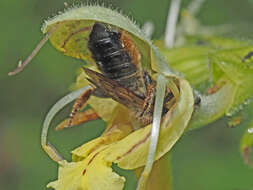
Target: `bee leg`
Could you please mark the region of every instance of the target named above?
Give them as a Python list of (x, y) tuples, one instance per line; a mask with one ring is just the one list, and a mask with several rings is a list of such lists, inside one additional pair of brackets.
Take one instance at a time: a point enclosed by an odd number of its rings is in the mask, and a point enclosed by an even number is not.
[(144, 190), (151, 172), (153, 164), (155, 160), (155, 155), (157, 148), (158, 141), (160, 129), (160, 124), (162, 115), (164, 98), (165, 96), (166, 84), (166, 80), (164, 76), (162, 75), (158, 75), (157, 80), (154, 109), (153, 119), (152, 128), (148, 153), (146, 164), (144, 169), (138, 182), (137, 189), (138, 190)]
[(65, 128), (71, 127), (85, 123), (89, 121), (95, 120), (100, 118), (99, 117), (92, 109), (88, 109), (82, 112), (77, 112), (75, 116), (72, 118), (71, 125), (69, 125), (70, 121), (70, 118), (67, 119), (60, 123), (56, 128), (57, 131), (61, 130)]
[[(77, 116), (81, 116), (76, 114), (78, 113), (77, 112), (81, 110), (85, 105), (88, 100), (95, 90), (95, 88), (90, 88), (92, 89), (88, 89), (79, 97), (78, 97), (73, 106), (73, 108), (69, 116), (68, 123), (64, 128), (68, 128), (69, 127), (74, 126), (73, 123), (73, 121), (75, 121), (79, 119), (75, 117)], [(95, 117), (95, 115), (92, 116)]]
[(147, 86), (147, 90), (146, 97), (144, 101), (143, 107), (142, 111), (143, 110), (140, 115), (140, 117), (142, 117), (151, 112), (152, 112), (153, 107), (154, 103), (155, 95), (155, 86), (150, 84), (148, 85)]
[(145, 120), (145, 115), (146, 115), (153, 112), (152, 109), (153, 109), (155, 94), (155, 85), (150, 75), (152, 74), (145, 72), (143, 74), (143, 78), (146, 90), (146, 95), (142, 109), (143, 111), (141, 112), (139, 117), (144, 118)]

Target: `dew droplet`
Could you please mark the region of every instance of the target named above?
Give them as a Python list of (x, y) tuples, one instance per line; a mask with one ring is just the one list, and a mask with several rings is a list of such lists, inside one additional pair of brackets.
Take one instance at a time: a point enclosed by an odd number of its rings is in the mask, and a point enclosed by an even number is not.
[(249, 134), (253, 133), (253, 127), (248, 129), (248, 133), (251, 133)]

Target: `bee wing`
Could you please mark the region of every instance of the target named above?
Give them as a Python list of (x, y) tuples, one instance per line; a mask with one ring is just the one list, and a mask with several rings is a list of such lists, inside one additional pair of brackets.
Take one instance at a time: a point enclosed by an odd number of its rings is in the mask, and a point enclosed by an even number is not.
[(101, 90), (107, 95), (116, 101), (120, 103), (121, 103), (127, 107), (135, 108), (139, 108), (142, 109), (144, 102), (144, 100), (138, 96), (128, 89), (121, 86), (116, 82), (106, 77), (100, 73), (94, 71), (83, 67), (83, 68), (85, 72), (89, 77), (89, 79), (88, 80), (94, 85)]

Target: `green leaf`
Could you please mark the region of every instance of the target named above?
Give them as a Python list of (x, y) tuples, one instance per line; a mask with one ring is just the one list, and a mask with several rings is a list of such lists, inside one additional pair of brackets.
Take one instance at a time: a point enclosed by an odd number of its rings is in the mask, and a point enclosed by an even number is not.
[[(175, 70), (181, 72), (194, 88), (203, 93), (200, 97), (201, 101), (200, 105), (196, 106), (190, 125), (189, 129), (195, 129), (206, 125), (225, 115), (231, 115), (237, 111), (243, 109), (253, 98), (253, 55), (251, 58), (253, 47), (250, 42), (237, 40), (232, 38), (212, 37), (196, 37), (196, 39), (191, 42), (196, 44), (189, 46), (189, 45), (171, 49), (168, 49), (164, 47), (162, 42), (157, 42), (159, 49), (166, 59), (167, 63)], [(201, 39), (200, 45), (196, 45)]]
[[(230, 38), (215, 36), (188, 36), (188, 41), (186, 45), (170, 49), (165, 47), (163, 41), (155, 41), (155, 44), (158, 48), (160, 52), (163, 56), (168, 65), (174, 70), (179, 72), (183, 74), (184, 76), (190, 83), (194, 88), (202, 92), (208, 87), (212, 78), (210, 71), (210, 61), (209, 59), (215, 56), (222, 50), (230, 50), (239, 48), (252, 47), (252, 42), (244, 40), (240, 40), (235, 38)], [(219, 61), (216, 61), (215, 64), (219, 63)], [(230, 61), (230, 57), (226, 60)], [(250, 65), (249, 63), (246, 64)], [(249, 60), (246, 61), (249, 62)]]
[(187, 36), (187, 43), (191, 44), (192, 45), (198, 45), (201, 47), (206, 47), (206, 46), (212, 49), (212, 50), (223, 49), (227, 49), (243, 47), (252, 45), (252, 42), (249, 40), (243, 40), (235, 38), (224, 37), (220, 36)]
[(233, 101), (227, 109), (227, 114), (230, 115), (236, 111), (244, 104), (249, 103), (253, 97), (253, 55), (251, 58), (251, 54), (253, 51), (253, 46), (248, 46), (246, 47), (236, 48), (217, 51), (217, 52), (210, 54), (210, 64), (213, 82), (214, 85), (221, 85), (221, 83), (230, 83), (234, 85), (235, 90), (235, 94), (227, 94), (228, 98), (229, 97), (233, 96)]
[(199, 46), (188, 46), (175, 48), (171, 49), (165, 48), (163, 44), (158, 42), (155, 44), (158, 46), (159, 50), (163, 56), (164, 56), (166, 61), (173, 70), (178, 71), (183, 74), (185, 78), (189, 81), (192, 86), (197, 89), (202, 91), (206, 88), (209, 83), (210, 73), (209, 75), (210, 70), (208, 66), (208, 61), (207, 56), (211, 48), (206, 46), (205, 47)]
[(190, 123), (189, 129), (195, 129), (202, 126), (206, 125), (211, 122), (216, 120), (224, 115), (231, 115), (243, 109), (245, 105), (249, 104), (253, 99), (253, 77), (252, 60), (249, 55), (253, 51), (253, 47), (249, 46), (245, 47), (222, 50), (219, 50), (215, 52), (209, 54), (211, 73), (213, 85), (210, 89), (215, 88), (214, 92), (209, 95), (201, 95), (201, 103), (199, 107), (196, 107), (194, 114)]

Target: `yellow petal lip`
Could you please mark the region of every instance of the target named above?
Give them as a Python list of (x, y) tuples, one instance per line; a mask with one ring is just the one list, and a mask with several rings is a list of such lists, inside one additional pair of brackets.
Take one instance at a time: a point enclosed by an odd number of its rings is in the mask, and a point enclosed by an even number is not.
[(104, 149), (99, 149), (90, 154), (87, 158), (81, 161), (68, 163), (67, 161), (61, 161), (59, 169), (59, 176), (57, 181), (49, 183), (47, 187), (51, 187), (60, 190), (94, 190), (120, 190), (124, 188), (125, 178), (120, 176), (114, 172), (113, 172), (111, 167), (111, 163), (104, 160), (103, 150), (107, 148), (103, 147)]
[[(168, 111), (164, 117), (162, 122), (160, 134), (156, 156), (156, 160), (157, 160), (170, 150), (177, 141), (181, 136), (186, 129), (191, 118), (193, 112), (194, 106), (194, 100), (191, 86), (189, 84), (185, 79), (179, 79), (180, 89), (180, 95), (178, 101), (172, 109)], [(145, 127), (133, 132), (126, 137), (116, 143), (112, 144), (105, 159), (113, 162), (118, 164), (118, 166), (124, 169), (135, 169), (145, 165), (147, 156), (149, 143), (150, 139), (150, 134), (152, 126), (149, 125)]]
[[(151, 130), (152, 126), (149, 125), (133, 132), (131, 124), (131, 119), (129, 110), (118, 104), (111, 111), (111, 118), (107, 120), (108, 126), (101, 136), (79, 147), (72, 151), (73, 161), (69, 163), (65, 161), (60, 163), (59, 174), (58, 180), (47, 185), (56, 189), (57, 190), (102, 190), (120, 190), (124, 188), (125, 178), (113, 172), (111, 166), (113, 162), (123, 169), (135, 169), (145, 165), (148, 152)], [(157, 160), (169, 151), (181, 136), (186, 129), (193, 113), (194, 101), (192, 89), (187, 81), (177, 77), (180, 93), (177, 101), (173, 106), (166, 114), (163, 118), (161, 128), (157, 151), (155, 159)], [(101, 106), (93, 102), (93, 107)], [(104, 111), (109, 104), (104, 104), (105, 106)]]

